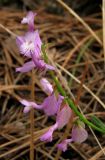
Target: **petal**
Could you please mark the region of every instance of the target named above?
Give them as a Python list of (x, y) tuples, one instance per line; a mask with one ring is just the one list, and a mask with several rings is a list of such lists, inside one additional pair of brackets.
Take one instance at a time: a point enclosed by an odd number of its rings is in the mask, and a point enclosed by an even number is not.
[(23, 99), (19, 101), (21, 102), (20, 103), (25, 106), (31, 106), (30, 102), (24, 99)]
[(88, 137), (88, 133), (87, 133), (86, 129), (79, 125), (74, 125), (72, 129), (72, 138), (74, 142), (81, 143), (85, 141)]
[(58, 149), (64, 152), (67, 150), (67, 144), (64, 142), (63, 142), (57, 145), (57, 147)]
[(34, 30), (34, 18), (36, 15), (36, 13), (34, 13), (31, 11), (29, 12), (28, 12), (27, 16), (23, 18), (24, 19), (20, 22), (23, 24), (27, 23), (29, 26), (29, 30)]
[(31, 42), (35, 43), (34, 44), (35, 49), (34, 47), (35, 51), (35, 54), (38, 59), (39, 55), (38, 58), (36, 54), (40, 55), (39, 54), (41, 55), (41, 53), (37, 53), (37, 52), (41, 52), (41, 48), (42, 42), (39, 35), (39, 31), (37, 30), (35, 31), (28, 31), (25, 35), (24, 37), (25, 41)]
[(17, 37), (16, 38), (16, 43), (18, 47), (19, 49), (20, 47), (20, 46), (23, 42), (24, 44), (24, 37), (23, 36), (19, 36)]
[(44, 61), (37, 58), (35, 54), (32, 54), (32, 59), (36, 67), (41, 70), (42, 68), (44, 70), (45, 69), (45, 65)]
[(57, 112), (58, 108), (57, 104), (57, 100), (54, 94), (52, 94), (52, 95), (47, 97), (44, 101), (42, 105), (43, 107), (43, 109), (46, 115), (47, 114), (48, 116), (55, 115)]
[(42, 78), (40, 81), (42, 88), (46, 94), (47, 93), (49, 95), (51, 95), (53, 91), (53, 87), (52, 86), (46, 78)]
[(49, 129), (48, 132), (47, 132), (43, 135), (40, 137), (41, 142), (42, 141), (51, 142), (52, 140), (52, 134), (53, 134), (52, 130)]
[(22, 99), (21, 101), (20, 99), (20, 103), (26, 107), (30, 107), (30, 106), (34, 108), (35, 109), (42, 109), (41, 106), (42, 105), (38, 105), (34, 102), (25, 100), (26, 99)]
[(33, 67), (34, 69), (35, 65), (33, 62), (34, 61), (30, 61), (26, 63), (25, 63), (22, 67), (16, 68), (16, 72), (20, 72), (24, 73), (29, 71), (32, 70)]
[(39, 31), (37, 29), (35, 32), (35, 39), (37, 43), (36, 43), (39, 47), (41, 49), (42, 42), (40, 36), (39, 35)]
[(72, 112), (69, 106), (66, 105), (62, 108), (64, 109), (60, 109), (62, 110), (58, 112), (57, 116), (56, 121), (58, 124), (58, 128), (61, 129), (62, 128), (68, 123), (71, 116)]
[(24, 113), (28, 113), (30, 111), (31, 107), (32, 106), (26, 106), (26, 108), (25, 106), (23, 111)]
[(58, 97), (57, 106), (58, 110), (57, 108), (57, 113), (60, 109), (60, 105), (61, 107), (62, 102), (64, 99), (64, 97), (60, 95)]
[(41, 70), (47, 70), (45, 69), (50, 70), (54, 70), (56, 69), (52, 66), (45, 63), (44, 60), (40, 59), (40, 55), (38, 59), (37, 57), (38, 55), (38, 53), (36, 57), (36, 54), (32, 54), (32, 59), (37, 68)]
[(53, 139), (52, 135), (53, 137), (53, 133), (57, 128), (58, 126), (56, 122), (54, 125), (50, 127), (50, 128), (45, 134), (40, 137), (41, 142), (42, 141), (51, 142)]
[(51, 70), (55, 70), (55, 67), (54, 67), (50, 65), (47, 64), (45, 65), (46, 69)]
[(68, 144), (72, 142), (72, 139), (67, 139), (63, 140), (60, 144), (57, 145), (58, 149), (64, 152), (67, 150)]
[(37, 29), (35, 32), (35, 41), (34, 46), (35, 44), (35, 49), (34, 56), (39, 59), (41, 58), (41, 50), (42, 42), (40, 37), (39, 32)]
[(36, 31), (29, 31), (25, 33), (24, 38), (25, 41), (31, 42), (35, 43), (36, 41)]

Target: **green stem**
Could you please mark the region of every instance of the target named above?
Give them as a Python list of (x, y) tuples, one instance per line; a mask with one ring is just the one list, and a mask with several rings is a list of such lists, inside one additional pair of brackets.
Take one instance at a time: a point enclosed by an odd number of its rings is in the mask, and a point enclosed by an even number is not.
[(89, 121), (79, 112), (77, 108), (74, 104), (73, 101), (68, 98), (66, 100), (69, 105), (73, 111), (74, 111), (76, 115), (78, 115), (81, 120), (89, 126), (100, 132), (105, 133), (105, 130), (102, 129), (98, 127)]
[[(56, 85), (59, 92), (63, 97), (64, 95), (65, 101), (66, 102), (67, 102), (69, 106), (80, 119), (89, 126), (102, 133), (105, 133), (105, 130), (101, 128), (98, 127), (89, 121), (80, 113), (78, 109), (75, 105), (73, 101), (69, 98), (68, 97), (66, 93), (62, 87), (60, 83), (57, 78), (57, 76), (56, 78), (53, 72), (54, 71), (50, 71), (50, 75), (51, 75)], [(48, 62), (48, 57), (45, 50), (45, 46), (43, 44), (42, 48), (42, 52), (45, 60), (46, 62), (47, 64)]]
[(105, 130), (102, 129), (98, 127), (89, 121), (80, 113), (75, 105), (72, 100), (68, 98), (64, 90), (60, 84), (57, 78), (55, 77), (53, 72), (51, 71), (50, 70), (50, 75), (51, 75), (56, 85), (58, 90), (62, 95), (63, 96), (65, 97), (65, 101), (67, 102), (69, 106), (81, 120), (89, 126), (102, 133), (105, 133)]

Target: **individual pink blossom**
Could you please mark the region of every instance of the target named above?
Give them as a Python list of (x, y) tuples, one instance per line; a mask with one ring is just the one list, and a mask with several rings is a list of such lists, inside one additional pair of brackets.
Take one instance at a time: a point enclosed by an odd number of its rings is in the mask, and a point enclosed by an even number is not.
[(57, 99), (53, 93), (52, 95), (47, 97), (48, 98), (45, 98), (44, 102), (40, 105), (36, 104), (35, 102), (31, 102), (23, 99), (24, 100), (22, 100), (19, 102), (25, 106), (23, 112), (26, 113), (30, 111), (31, 107), (33, 107), (35, 109), (43, 110), (45, 114), (49, 116), (54, 115), (56, 114), (58, 110), (61, 105), (62, 102), (64, 98), (63, 97), (59, 95)]
[(49, 95), (51, 95), (53, 92), (53, 88), (49, 81), (45, 78), (42, 78), (40, 81), (40, 83), (44, 92)]
[(67, 139), (63, 140), (60, 144), (57, 145), (58, 149), (64, 152), (67, 150), (68, 144), (72, 142), (72, 139)]
[(80, 121), (80, 123), (74, 125), (72, 129), (71, 138), (72, 139), (67, 139), (63, 140), (60, 144), (57, 145), (58, 149), (62, 150), (64, 153), (67, 149), (68, 144), (72, 142), (81, 143), (85, 141), (88, 137), (88, 134), (85, 128), (85, 124), (84, 123)]
[(29, 27), (29, 31), (30, 29), (31, 31), (34, 30), (34, 18), (36, 15), (36, 13), (34, 13), (31, 11), (29, 11), (26, 17), (23, 18), (21, 22), (23, 24), (27, 23)]
[(38, 30), (34, 31), (30, 32), (32, 31), (27, 32), (24, 36), (19, 36), (16, 38), (16, 42), (21, 54), (27, 57), (32, 59), (32, 60), (26, 63), (21, 67), (17, 68), (16, 71), (21, 72), (25, 72), (29, 71), (33, 68), (36, 68), (42, 71), (43, 70), (55, 70), (55, 68), (53, 66), (46, 64), (42, 58), (41, 52), (41, 48), (42, 42), (40, 38)]
[(19, 67), (16, 68), (16, 72), (19, 72), (24, 73), (30, 71), (34, 68), (40, 70), (40, 71), (47, 70), (54, 70), (56, 69), (52, 66), (47, 64), (42, 60), (37, 60), (38, 62), (36, 66), (35, 63), (33, 61), (29, 61), (23, 64), (23, 66)]
[[(52, 126), (50, 128), (43, 136), (42, 135), (40, 139), (43, 141), (51, 142), (53, 140), (52, 136), (53, 138), (53, 133), (55, 130), (63, 128), (69, 121), (71, 115), (71, 110), (68, 109), (68, 106), (65, 105), (63, 108), (63, 110), (62, 108), (60, 112), (59, 110), (61, 109), (58, 110), (59, 114), (57, 114), (56, 121), (56, 123)], [(70, 113), (68, 113), (69, 111)]]

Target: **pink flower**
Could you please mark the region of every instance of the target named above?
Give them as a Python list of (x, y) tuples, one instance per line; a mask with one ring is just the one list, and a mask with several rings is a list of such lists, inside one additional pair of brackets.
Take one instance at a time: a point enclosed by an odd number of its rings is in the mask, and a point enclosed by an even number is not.
[(57, 145), (58, 149), (64, 152), (67, 150), (68, 144), (72, 142), (72, 139), (67, 139), (63, 140), (60, 144)]
[(40, 137), (41, 142), (42, 141), (51, 142), (53, 139), (52, 135), (53, 137), (53, 132), (56, 130), (58, 125), (57, 124), (56, 122), (54, 125), (50, 127), (50, 128), (45, 134)]
[(53, 139), (52, 138), (53, 133), (56, 129), (60, 129), (64, 127), (69, 121), (71, 114), (71, 110), (68, 109), (68, 106), (64, 106), (63, 109), (62, 108), (60, 112), (59, 109), (60, 111), (60, 106), (58, 111), (59, 113), (58, 115), (57, 113), (56, 122), (51, 128), (50, 126), (50, 128), (43, 136), (42, 135), (40, 139), (43, 141), (47, 141), (48, 142), (49, 141), (50, 143)]
[(27, 16), (22, 19), (21, 23), (23, 24), (27, 23), (29, 27), (29, 30), (32, 30), (30, 31), (34, 30), (34, 18), (36, 15), (36, 13), (34, 13), (31, 11), (29, 12), (28, 12)]
[(35, 60), (37, 61), (37, 65), (34, 65), (36, 64), (32, 61), (29, 61), (23, 64), (23, 66), (21, 67), (16, 68), (16, 72), (20, 72), (24, 73), (32, 70), (33, 68), (38, 69), (41, 71), (49, 69), (47, 70), (54, 70), (56, 69), (52, 66), (47, 64), (42, 60)]
[(54, 115), (56, 114), (63, 100), (63, 97), (59, 95), (57, 100), (57, 98), (56, 98), (54, 94), (51, 94), (53, 95), (46, 97), (48, 98), (45, 98), (44, 102), (40, 105), (36, 104), (35, 102), (31, 102), (23, 99), (24, 100), (22, 100), (19, 102), (25, 106), (24, 109), (24, 111), (22, 112), (26, 113), (30, 111), (31, 107), (33, 107), (35, 109), (43, 110), (45, 114), (49, 116)]
[(29, 27), (29, 31), (23, 36), (19, 36), (16, 38), (16, 42), (21, 54), (27, 57), (32, 59), (32, 60), (26, 63), (21, 67), (17, 68), (16, 71), (21, 72), (25, 72), (29, 71), (33, 68), (36, 68), (42, 71), (43, 70), (48, 70), (46, 69), (52, 70), (56, 69), (53, 66), (46, 64), (42, 58), (41, 50), (42, 42), (40, 38), (38, 30), (34, 31), (34, 16), (37, 14), (34, 14), (34, 13), (30, 11), (27, 15), (27, 16), (23, 18), (22, 23), (28, 23)]
[(85, 124), (83, 122), (79, 121), (79, 123), (75, 124), (72, 129), (72, 136), (71, 134), (72, 138), (71, 139), (67, 139), (63, 140), (60, 144), (57, 145), (58, 149), (62, 150), (64, 153), (67, 149), (67, 145), (72, 142), (82, 143), (83, 142), (88, 138), (88, 134), (85, 128)]
[(42, 78), (40, 81), (43, 91), (49, 95), (51, 95), (53, 91), (53, 87), (52, 86), (46, 78)]

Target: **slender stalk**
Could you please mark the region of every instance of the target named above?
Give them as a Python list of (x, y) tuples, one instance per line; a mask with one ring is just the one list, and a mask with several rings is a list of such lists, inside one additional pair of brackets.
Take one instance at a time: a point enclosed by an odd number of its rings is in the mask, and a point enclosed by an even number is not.
[(105, 133), (105, 129), (104, 128), (102, 129), (98, 127), (86, 119), (79, 111), (75, 105), (73, 101), (66, 96), (65, 96), (66, 94), (62, 87), (61, 86), (58, 80), (54, 78), (54, 80), (60, 93), (65, 97), (65, 101), (67, 102), (76, 115), (78, 115), (80, 119), (84, 122), (89, 126), (102, 133)]
[[(73, 101), (73, 100), (70, 99), (63, 88), (62, 87), (60, 83), (57, 78), (57, 76), (56, 78), (53, 72), (54, 71), (51, 71), (49, 72), (53, 79), (57, 87), (59, 93), (61, 93), (61, 95), (65, 97), (65, 101), (74, 112), (81, 120), (89, 126), (98, 131), (105, 134), (105, 128), (102, 128), (97, 126), (91, 122), (87, 120), (85, 116), (81, 114)], [(45, 46), (43, 44), (42, 49), (42, 51), (45, 61), (48, 62), (48, 57), (45, 50)]]
[(57, 86), (58, 91), (65, 97), (65, 102), (68, 103), (68, 104), (70, 107), (79, 118), (85, 123), (89, 126), (102, 133), (105, 133), (105, 129), (103, 127), (103, 129), (98, 127), (86, 119), (79, 111), (75, 105), (75, 103), (69, 98), (68, 97), (66, 94), (66, 92), (65, 92), (57, 78), (54, 76), (53, 72), (50, 72), (51, 75), (54, 81)]
[[(30, 115), (30, 136), (31, 134), (30, 139), (30, 160), (34, 160), (34, 110), (35, 109), (31, 108)], [(32, 70), (31, 83), (31, 99), (34, 100), (34, 70)]]

